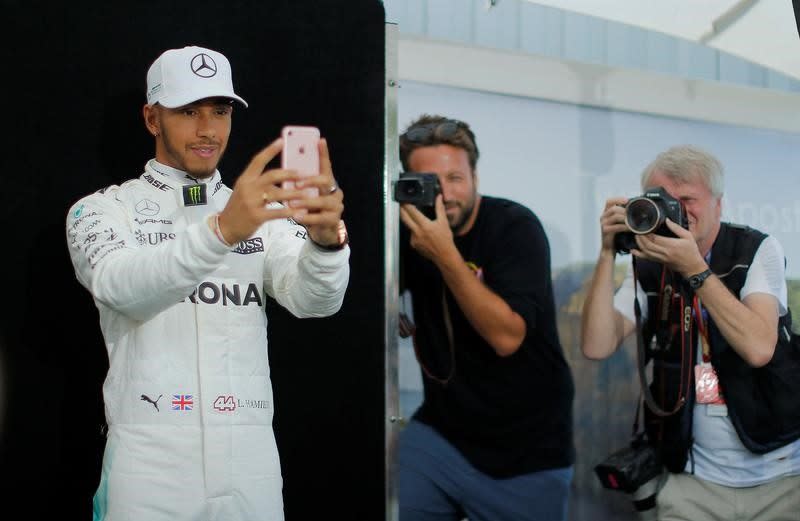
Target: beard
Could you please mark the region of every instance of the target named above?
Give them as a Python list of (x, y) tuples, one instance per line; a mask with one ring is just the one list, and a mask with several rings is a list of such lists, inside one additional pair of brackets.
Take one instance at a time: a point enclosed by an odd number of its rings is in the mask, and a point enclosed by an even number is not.
[(460, 233), (473, 214), (475, 209), (476, 199), (476, 192), (473, 192), (472, 197), (464, 203), (456, 202), (455, 205), (460, 211), (451, 218), (448, 214), (448, 222), (452, 231), (456, 236)]

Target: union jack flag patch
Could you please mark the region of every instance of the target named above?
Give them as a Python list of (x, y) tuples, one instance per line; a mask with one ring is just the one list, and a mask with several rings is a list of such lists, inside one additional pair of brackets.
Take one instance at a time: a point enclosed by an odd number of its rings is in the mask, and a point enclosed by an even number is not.
[(193, 408), (193, 395), (187, 395), (179, 394), (173, 396), (171, 404), (172, 404), (172, 410), (187, 411), (191, 411)]

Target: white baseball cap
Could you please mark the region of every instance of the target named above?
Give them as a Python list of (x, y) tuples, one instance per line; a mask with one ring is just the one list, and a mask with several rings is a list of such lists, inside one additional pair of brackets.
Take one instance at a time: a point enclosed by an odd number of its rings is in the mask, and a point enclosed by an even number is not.
[(176, 108), (205, 98), (216, 97), (230, 98), (238, 101), (247, 107), (246, 101), (233, 92), (231, 65), (223, 54), (209, 49), (195, 46), (188, 46), (181, 49), (170, 49), (161, 54), (150, 67), (147, 74), (147, 104), (157, 103), (168, 108)]

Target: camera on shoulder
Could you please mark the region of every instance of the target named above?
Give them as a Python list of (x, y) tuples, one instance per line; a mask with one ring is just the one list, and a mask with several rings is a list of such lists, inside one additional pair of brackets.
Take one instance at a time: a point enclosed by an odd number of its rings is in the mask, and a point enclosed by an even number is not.
[(636, 247), (635, 235), (654, 233), (669, 237), (675, 237), (675, 234), (667, 227), (666, 218), (671, 220), (684, 228), (688, 229), (688, 222), (684, 206), (679, 200), (674, 198), (662, 187), (653, 187), (645, 190), (643, 195), (630, 199), (625, 206), (625, 221), (630, 231), (618, 233), (614, 239), (615, 250), (619, 253), (629, 253), (631, 249)]
[(402, 172), (394, 183), (394, 188), (393, 197), (396, 202), (403, 203), (413, 204), (423, 213), (431, 219), (435, 218), (435, 204), (436, 198), (441, 192), (441, 188), (438, 175), (434, 173), (420, 172)]

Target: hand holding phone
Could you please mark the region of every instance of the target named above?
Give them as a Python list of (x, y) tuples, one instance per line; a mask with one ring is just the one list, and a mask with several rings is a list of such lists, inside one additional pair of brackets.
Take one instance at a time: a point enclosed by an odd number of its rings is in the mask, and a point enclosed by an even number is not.
[[(282, 168), (296, 171), (300, 177), (311, 177), (319, 175), (319, 148), (320, 132), (318, 128), (311, 126), (290, 126), (283, 127), (282, 134), (283, 143), (282, 156)], [(319, 190), (315, 187), (308, 187), (303, 192), (310, 197), (315, 197), (319, 195)], [(295, 181), (284, 181), (281, 188), (291, 190), (295, 188)]]

